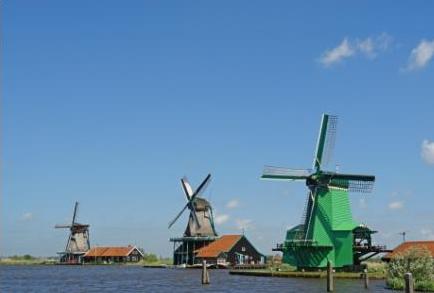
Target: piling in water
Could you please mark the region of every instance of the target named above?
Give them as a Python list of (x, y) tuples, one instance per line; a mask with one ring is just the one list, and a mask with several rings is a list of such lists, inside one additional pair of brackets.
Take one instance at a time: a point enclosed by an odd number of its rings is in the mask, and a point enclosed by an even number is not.
[(366, 269), (364, 269), (363, 277), (364, 281), (364, 288), (367, 289), (369, 288), (369, 283), (368, 270)]
[(330, 261), (328, 261), (327, 264), (327, 292), (332, 292), (334, 291), (333, 280), (333, 269), (332, 265)]
[(413, 280), (412, 273), (407, 273), (404, 275), (405, 285), (405, 293), (414, 293), (414, 285)]
[(202, 265), (202, 284), (209, 284), (209, 273), (207, 269), (206, 262), (206, 260), (203, 260)]

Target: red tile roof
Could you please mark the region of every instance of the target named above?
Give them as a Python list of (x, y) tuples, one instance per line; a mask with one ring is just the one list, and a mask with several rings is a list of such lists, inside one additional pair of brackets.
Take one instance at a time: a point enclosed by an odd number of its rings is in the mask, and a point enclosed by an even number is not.
[(397, 255), (405, 252), (411, 248), (416, 248), (414, 247), (420, 248), (424, 248), (430, 251), (432, 257), (434, 257), (434, 241), (409, 241), (402, 243), (398, 246), (391, 252), (384, 256), (383, 259), (389, 260)]
[(197, 253), (196, 257), (203, 258), (209, 258), (218, 257), (219, 254), (223, 252), (227, 252), (231, 250), (231, 248), (244, 236), (242, 235), (223, 235), (218, 239), (206, 246), (198, 250), (197, 249)]
[[(94, 247), (89, 250), (84, 256), (85, 257), (119, 257), (128, 256), (133, 250), (138, 249), (134, 246), (128, 246), (124, 247)], [(140, 254), (142, 253), (138, 250)]]

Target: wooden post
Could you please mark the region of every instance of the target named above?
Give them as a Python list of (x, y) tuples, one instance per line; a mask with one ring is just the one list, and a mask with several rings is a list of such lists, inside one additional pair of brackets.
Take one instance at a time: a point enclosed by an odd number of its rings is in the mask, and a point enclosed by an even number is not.
[(333, 280), (333, 269), (332, 265), (330, 261), (328, 261), (327, 264), (327, 292), (332, 292), (334, 291)]
[(364, 269), (363, 277), (364, 279), (364, 288), (367, 289), (369, 288), (369, 283), (368, 270), (366, 269)]
[(206, 260), (203, 260), (202, 265), (202, 282), (203, 286), (205, 284), (209, 284), (209, 275), (206, 265)]
[(413, 280), (412, 273), (407, 273), (404, 275), (405, 285), (405, 293), (414, 293), (414, 285)]

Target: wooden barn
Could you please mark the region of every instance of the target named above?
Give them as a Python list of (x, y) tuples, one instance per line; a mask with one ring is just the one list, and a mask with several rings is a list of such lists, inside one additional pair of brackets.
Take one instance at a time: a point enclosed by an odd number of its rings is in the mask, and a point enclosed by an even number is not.
[(143, 258), (143, 254), (137, 247), (129, 245), (124, 247), (94, 247), (89, 250), (85, 254), (83, 258), (85, 263), (118, 263), (135, 262), (139, 262)]
[(206, 259), (207, 263), (225, 267), (238, 265), (263, 264), (265, 263), (265, 256), (260, 253), (256, 249), (244, 235), (224, 235), (208, 245), (196, 251), (196, 258), (199, 262)]

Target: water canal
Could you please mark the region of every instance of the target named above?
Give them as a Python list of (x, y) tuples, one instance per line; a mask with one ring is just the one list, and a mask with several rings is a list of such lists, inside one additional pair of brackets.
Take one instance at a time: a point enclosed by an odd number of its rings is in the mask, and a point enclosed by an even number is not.
[[(200, 282), (201, 270), (165, 269), (154, 269), (135, 266), (58, 266), (54, 265), (44, 266), (0, 266), (0, 292), (129, 292), (325, 292), (326, 284), (324, 279), (282, 278), (256, 277), (229, 275), (227, 270), (210, 270), (211, 284), (203, 286)], [(384, 280), (371, 280), (369, 290), (364, 289), (360, 280), (348, 280), (336, 279), (335, 284), (335, 292), (353, 293), (358, 292), (393, 292), (384, 288)]]

